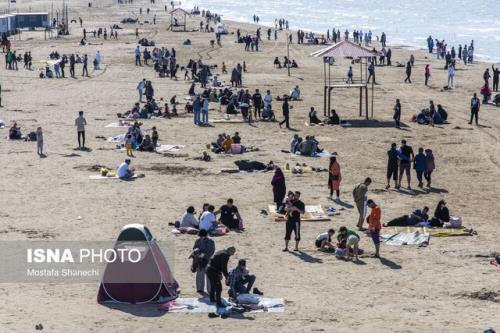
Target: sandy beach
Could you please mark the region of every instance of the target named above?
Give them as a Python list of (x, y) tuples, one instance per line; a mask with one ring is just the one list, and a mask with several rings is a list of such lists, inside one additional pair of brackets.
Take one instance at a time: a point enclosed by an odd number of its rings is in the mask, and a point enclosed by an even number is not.
[[(412, 84), (404, 84), (405, 69), (395, 66), (376, 67), (374, 114), (379, 126), (305, 126), (311, 105), (323, 115), (323, 60), (309, 56), (322, 46), (290, 45), (290, 57), (300, 65), (287, 76), (286, 70), (273, 68), (273, 58), (286, 56), (286, 34), (280, 31), (278, 41), (264, 39), (258, 52), (244, 52), (244, 45), (235, 43), (235, 29), (254, 34), (257, 26), (223, 20), (231, 33), (222, 37), (222, 47), (211, 48), (209, 41), (216, 38), (213, 33), (166, 31), (169, 20), (163, 5), (136, 0), (133, 5), (119, 5), (107, 0), (88, 8), (87, 2), (69, 0), (70, 19), (81, 17), (86, 31), (118, 23), (118, 40), (87, 39), (93, 45), (79, 46), (82, 30), (77, 23), (70, 24), (70, 36), (45, 40), (42, 32), (25, 32), (12, 38), (12, 49), (21, 53), (31, 51), (34, 62), (47, 59), (50, 52), (57, 50), (60, 54), (87, 53), (92, 60), (98, 49), (104, 58), (100, 71), (89, 70), (90, 78), (81, 78), (81, 66), (76, 66), (77, 79), (39, 79), (37, 70), (12, 71), (0, 66), (0, 82), (2, 89), (0, 116), (7, 126), (0, 130), (0, 167), (3, 173), (0, 189), (0, 240), (114, 240), (125, 223), (145, 223), (157, 239), (175, 243), (173, 270), (183, 297), (197, 297), (188, 257), (197, 236), (172, 234), (168, 223), (177, 220), (191, 204), (199, 210), (205, 201), (219, 207), (232, 197), (245, 222), (246, 231), (215, 238), (217, 250), (233, 244), (238, 250), (229, 267), (244, 257), (257, 278), (256, 285), (268, 296), (286, 299), (285, 313), (245, 314), (247, 320), (207, 318), (206, 314), (162, 313), (146, 306), (135, 313), (111, 309), (96, 302), (97, 284), (62, 284), (0, 283), (0, 332), (30, 332), (40, 322), (46, 332), (209, 332), (235, 330), (253, 332), (479, 332), (490, 327), (500, 329), (500, 271), (488, 263), (500, 251), (496, 218), (500, 213), (500, 156), (498, 107), (483, 104), (480, 113), (480, 126), (468, 125), (470, 98), (482, 88), (484, 71), (491, 63), (458, 64), (454, 90), (443, 90), (448, 80), (443, 61), (427, 53), (392, 46), (392, 63), (406, 63), (411, 54), (416, 57)], [(367, 194), (381, 206), (383, 222), (428, 205), (433, 212), (438, 201), (445, 198), (452, 214), (463, 218), (464, 226), (477, 230), (477, 236), (432, 238), (427, 247), (381, 245), (382, 260), (361, 257), (361, 264), (337, 260), (334, 255), (315, 250), (315, 235), (332, 227), (355, 227), (358, 217), (356, 208), (345, 208), (328, 199), (327, 172), (298, 175), (286, 174), (287, 190), (301, 190), (304, 203), (335, 207), (339, 213), (329, 222), (302, 223), (302, 254), (282, 253), (285, 226), (260, 213), (272, 203), (271, 172), (224, 174), (222, 168), (235, 168), (234, 161), (245, 158), (280, 165), (294, 161), (328, 169), (328, 158), (292, 158), (285, 152), (293, 135), (314, 135), (326, 151), (337, 152), (342, 171), (341, 198), (352, 206), (352, 188), (369, 176), (374, 180)], [(216, 65), (220, 81), (229, 84), (231, 68), (245, 60), (248, 72), (243, 74), (243, 86), (253, 92), (271, 90), (274, 97), (288, 93), (295, 86), (300, 85), (303, 101), (291, 102), (291, 127), (299, 132), (279, 128), (278, 123), (219, 124), (204, 128), (193, 125), (192, 115), (184, 112), (184, 99), (192, 82), (181, 79), (159, 78), (152, 66), (134, 66), (135, 28), (143, 38), (153, 39), (158, 47), (176, 48), (178, 65), (185, 66), (191, 58)], [(131, 165), (146, 176), (133, 182), (88, 180), (95, 164), (115, 169), (126, 157), (124, 152), (96, 136), (109, 137), (123, 133), (125, 129), (104, 127), (137, 102), (136, 85), (143, 77), (153, 82), (156, 99), (178, 96), (180, 116), (169, 119), (144, 120), (143, 131), (148, 134), (157, 126), (161, 143), (186, 146), (177, 154), (164, 155), (137, 151)], [(413, 191), (385, 189), (387, 157), (391, 142), (399, 143), (404, 138), (415, 149), (432, 147), (436, 160), (432, 191), (418, 189), (412, 169)], [(196, 160), (219, 133), (232, 134), (238, 130), (245, 146), (257, 146), (260, 150), (239, 155), (212, 154), (212, 162)], [(333, 95), (334, 106), (341, 118), (358, 125), (358, 90), (344, 89)], [(432, 127), (410, 122), (410, 117), (429, 105), (429, 99), (444, 106), (449, 115), (449, 124)], [(36, 143), (7, 141), (8, 128), (15, 120), (25, 134), (43, 126), (46, 158), (36, 156)], [(78, 150), (74, 121), (79, 111), (85, 111), (88, 152)], [(16, 8), (48, 11), (51, 2), (43, 0), (18, 3)], [(401, 99), (403, 130), (393, 127), (392, 114), (396, 98)], [(157, 15), (156, 24), (120, 24), (122, 18), (138, 16), (142, 6), (141, 22)], [(371, 239), (363, 234), (359, 246), (370, 254), (373, 250)], [(209, 119), (222, 118), (218, 103), (210, 103)], [(345, 74), (350, 63), (340, 58), (332, 70)], [(424, 64), (430, 64), (432, 75), (429, 86), (424, 86)], [(189, 17), (189, 27), (197, 28), (202, 17)], [(280, 102), (273, 102), (278, 121), (282, 119)], [(222, 61), (227, 65), (230, 74), (220, 74)], [(188, 37), (193, 45), (181, 45)], [(144, 11), (150, 5), (149, 18)]]

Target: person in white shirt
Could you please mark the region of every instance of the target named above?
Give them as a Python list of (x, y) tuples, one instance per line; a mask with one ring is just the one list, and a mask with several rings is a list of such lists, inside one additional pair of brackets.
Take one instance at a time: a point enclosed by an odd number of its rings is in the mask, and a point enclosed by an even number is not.
[(180, 227), (189, 228), (194, 228), (198, 229), (199, 227), (199, 222), (195, 215), (194, 216), (195, 210), (194, 206), (190, 206), (182, 216), (180, 220)]
[(301, 95), (301, 93), (299, 87), (300, 86), (296, 86), (290, 93), (290, 98), (293, 100), (299, 100)]
[(335, 233), (335, 229), (330, 229), (327, 231), (329, 232), (321, 233), (317, 236), (315, 241), (315, 245), (318, 249), (319, 250), (323, 251), (324, 250), (331, 250), (335, 249), (335, 247), (332, 243), (332, 238)]
[(78, 144), (80, 149), (85, 148), (85, 127), (87, 124), (86, 120), (83, 116), (84, 112), (83, 111), (79, 111), (79, 116), (75, 120), (75, 126), (77, 127), (78, 137)]
[(450, 64), (448, 68), (448, 89), (450, 89), (454, 88), (454, 77), (456, 72), (455, 68), (453, 64)]
[(131, 160), (130, 159), (126, 159), (118, 168), (117, 170), (117, 174), (118, 178), (123, 179), (129, 179), (133, 177), (134, 175), (133, 169), (130, 169), (129, 166), (131, 162)]
[(264, 106), (265, 108), (269, 107), (272, 108), (272, 104), (271, 106), (273, 99), (270, 90), (267, 90), (267, 92), (265, 96), (263, 102), (264, 100)]
[(212, 234), (216, 233), (217, 229), (217, 222), (216, 217), (214, 213), (215, 207), (212, 205), (210, 205), (207, 210), (201, 216), (199, 226), (200, 230), (205, 230)]

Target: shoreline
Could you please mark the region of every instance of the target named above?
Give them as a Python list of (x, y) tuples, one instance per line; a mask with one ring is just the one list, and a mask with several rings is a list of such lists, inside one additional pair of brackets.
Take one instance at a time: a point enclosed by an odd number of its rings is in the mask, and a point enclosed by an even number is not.
[[(219, 15), (222, 17), (222, 23), (227, 22), (248, 24), (258, 26), (275, 29), (271, 22), (257, 23), (251, 21), (243, 18), (240, 19), (236, 18), (223, 15)], [(475, 54), (474, 57), (477, 60), (473, 63), (480, 63), (493, 64), (500, 63), (500, 56), (497, 58), (491, 56), (487, 56), (482, 54)], [(410, 51), (415, 50), (427, 52), (426, 48), (415, 44), (395, 43), (393, 44), (388, 41), (387, 45), (393, 47), (398, 47), (403, 48)], [(292, 28), (288, 31), (296, 32), (300, 29), (306, 32), (312, 32), (315, 34), (326, 35), (326, 32), (316, 31), (312, 29), (304, 28), (299, 25), (291, 25), (295, 28)], [(200, 8), (200, 11), (204, 10), (209, 10), (213, 13), (218, 13), (209, 8)], [(191, 7), (186, 7), (180, 6), (189, 12), (194, 8)], [(352, 29), (349, 29), (350, 34), (352, 37)], [(426, 37), (421, 37), (424, 42), (425, 42)], [(436, 53), (434, 52), (431, 54), (436, 55)], [(388, 34), (388, 38), (390, 41), (390, 37)], [(201, 14), (196, 16), (201, 17)], [(375, 40), (376, 43), (380, 43), (378, 42)], [(341, 33), (342, 36), (342, 30)]]

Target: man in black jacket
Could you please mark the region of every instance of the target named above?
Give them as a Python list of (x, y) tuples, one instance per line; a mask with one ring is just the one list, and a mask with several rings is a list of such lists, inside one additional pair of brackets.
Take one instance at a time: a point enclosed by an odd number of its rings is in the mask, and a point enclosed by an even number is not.
[(210, 283), (210, 301), (216, 303), (217, 307), (225, 307), (221, 300), (222, 286), (221, 280), (223, 274), (227, 282), (229, 277), (228, 268), (228, 262), (231, 256), (236, 252), (235, 248), (231, 246), (223, 250), (219, 251), (214, 254), (210, 260), (206, 271), (207, 277)]

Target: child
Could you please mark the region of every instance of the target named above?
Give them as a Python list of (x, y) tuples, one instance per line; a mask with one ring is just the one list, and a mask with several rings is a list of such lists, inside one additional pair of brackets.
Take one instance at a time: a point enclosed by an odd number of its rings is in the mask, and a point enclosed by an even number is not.
[(352, 66), (350, 66), (348, 71), (347, 76), (348, 76), (347, 83), (353, 83), (353, 71)]
[(42, 127), (38, 127), (36, 132), (37, 146), (37, 154), (40, 156), (44, 155), (43, 154), (43, 136)]
[(159, 137), (156, 127), (154, 126), (152, 129), (152, 141), (155, 147), (157, 147), (157, 145)]
[(132, 136), (131, 134), (127, 134), (125, 145), (126, 151), (127, 156), (133, 157), (132, 146)]
[(227, 74), (227, 70), (226, 65), (223, 61), (222, 66), (222, 74)]

